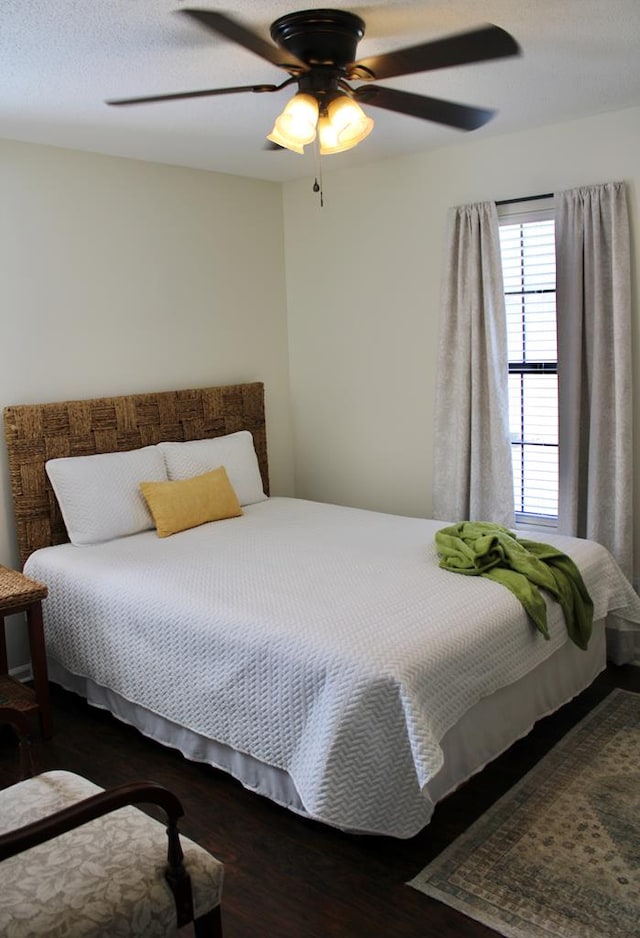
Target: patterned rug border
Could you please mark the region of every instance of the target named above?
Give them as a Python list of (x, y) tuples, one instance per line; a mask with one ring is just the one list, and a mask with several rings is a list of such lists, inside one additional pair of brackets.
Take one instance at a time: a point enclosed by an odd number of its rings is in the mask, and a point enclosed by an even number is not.
[[(462, 896), (457, 896), (431, 883), (429, 879), (447, 867), (451, 867), (457, 859), (479, 853), (478, 844), (486, 840), (481, 834), (494, 832), (504, 825), (503, 820), (494, 825), (494, 820), (505, 813), (507, 805), (522, 801), (520, 797), (540, 775), (550, 776), (549, 767), (557, 769), (571, 756), (574, 741), (596, 722), (602, 723), (602, 712), (617, 709), (626, 702), (630, 705), (633, 700), (637, 706), (640, 701), (640, 694), (620, 688), (615, 688), (573, 727), (513, 786), (464, 832), (406, 884), (428, 896), (441, 902), (495, 931), (506, 938), (610, 938), (610, 932), (596, 931), (591, 926), (575, 921), (566, 929), (558, 930), (558, 923), (545, 925), (533, 920), (535, 909), (533, 903), (519, 915), (514, 915), (495, 905), (491, 908), (476, 908)], [(584, 756), (580, 762), (584, 766)]]

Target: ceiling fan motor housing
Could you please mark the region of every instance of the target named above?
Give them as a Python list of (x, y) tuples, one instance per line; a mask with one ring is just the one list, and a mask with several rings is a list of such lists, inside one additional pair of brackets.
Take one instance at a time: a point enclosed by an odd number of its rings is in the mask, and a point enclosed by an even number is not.
[(341, 70), (355, 61), (357, 45), (364, 35), (365, 23), (360, 17), (347, 11), (323, 9), (296, 12), (285, 15), (275, 20), (270, 27), (271, 36), (276, 44), (292, 53), (299, 59), (311, 66), (332, 66)]
[[(521, 50), (514, 38), (500, 27), (490, 24), (462, 33), (421, 43), (408, 48), (357, 59), (356, 49), (365, 32), (365, 23), (359, 16), (349, 11), (322, 8), (290, 13), (276, 19), (269, 28), (273, 42), (266, 41), (226, 14), (213, 10), (180, 8), (178, 12), (216, 35), (236, 44), (290, 74), (282, 84), (256, 84), (171, 93), (107, 101), (112, 105), (126, 105), (247, 92), (253, 93), (276, 92), (296, 81), (300, 92), (314, 97), (322, 114), (330, 109), (335, 99), (347, 97), (357, 104), (361, 102), (383, 109), (465, 130), (472, 130), (485, 124), (495, 111), (438, 99), (372, 83), (382, 79), (519, 55)], [(365, 82), (357, 88), (351, 88), (351, 81)]]

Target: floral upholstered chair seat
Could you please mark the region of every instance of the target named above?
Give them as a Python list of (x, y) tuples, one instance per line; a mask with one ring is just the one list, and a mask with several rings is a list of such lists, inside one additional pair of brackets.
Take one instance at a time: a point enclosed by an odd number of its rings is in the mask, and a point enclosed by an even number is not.
[[(176, 898), (165, 874), (167, 867), (167, 827), (131, 805), (118, 809), (0, 861), (0, 934), (6, 938), (29, 938), (35, 936), (82, 938), (133, 936), (140, 938), (175, 935), (179, 925)], [(0, 836), (48, 816), (103, 791), (88, 780), (66, 771), (49, 771), (0, 791)], [(180, 837), (185, 869), (190, 877), (195, 935), (221, 935), (219, 910), (224, 866), (208, 852), (185, 837)]]

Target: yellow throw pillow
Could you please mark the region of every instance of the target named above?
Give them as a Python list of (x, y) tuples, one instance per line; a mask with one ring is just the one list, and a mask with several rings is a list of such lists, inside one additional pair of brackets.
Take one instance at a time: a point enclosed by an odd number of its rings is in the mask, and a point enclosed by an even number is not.
[(244, 514), (223, 465), (214, 470), (188, 479), (177, 481), (141, 482), (140, 488), (154, 520), (158, 536), (163, 537), (209, 522), (235, 517)]

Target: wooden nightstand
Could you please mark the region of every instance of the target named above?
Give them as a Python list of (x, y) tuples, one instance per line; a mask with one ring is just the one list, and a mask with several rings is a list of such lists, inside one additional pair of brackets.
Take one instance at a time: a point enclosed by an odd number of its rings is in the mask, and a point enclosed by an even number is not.
[[(48, 591), (47, 586), (30, 579), (19, 572), (0, 565), (0, 706), (13, 708), (25, 712), (38, 712), (42, 734), (45, 739), (52, 737), (52, 722), (43, 626), (41, 601), (46, 598)], [(26, 611), (34, 685), (33, 689), (8, 676), (8, 669), (4, 623), (5, 617)]]

